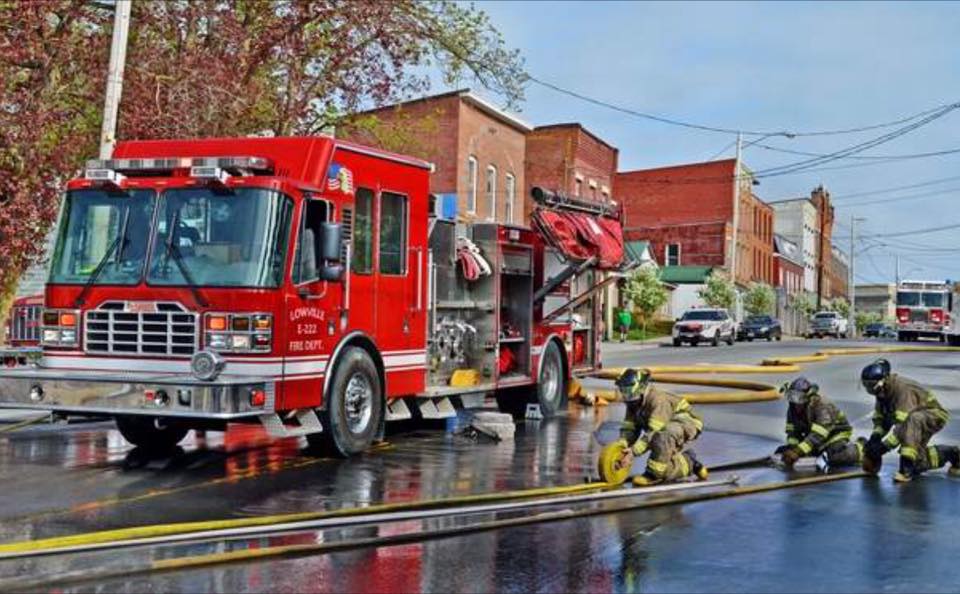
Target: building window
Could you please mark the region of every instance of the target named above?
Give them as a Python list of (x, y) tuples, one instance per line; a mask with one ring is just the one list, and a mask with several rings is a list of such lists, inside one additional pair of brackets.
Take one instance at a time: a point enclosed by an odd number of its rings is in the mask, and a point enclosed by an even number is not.
[(575, 194), (574, 192), (575, 197), (582, 197), (582, 192), (583, 180), (581, 177), (577, 177), (575, 181)]
[(474, 157), (469, 155), (467, 163), (467, 212), (471, 214), (476, 214), (476, 201), (478, 181), (478, 160)]
[(489, 207), (489, 220), (496, 220), (497, 209), (496, 198), (496, 194), (497, 170), (495, 166), (491, 165), (487, 167), (486, 174), (486, 181), (485, 185), (486, 193), (486, 197)]
[(407, 197), (399, 194), (388, 192), (382, 192), (380, 201), (379, 252), (379, 271), (384, 274), (401, 275), (405, 273), (405, 261), (407, 238)]
[(595, 201), (598, 199), (598, 191), (597, 182), (591, 179), (588, 183), (590, 190), (590, 198)]
[(505, 179), (505, 222), (510, 223), (514, 223), (514, 212), (515, 192), (516, 186), (515, 177), (512, 173), (507, 173)]
[(665, 252), (665, 266), (680, 266), (680, 252), (681, 254), (680, 244), (667, 244)]

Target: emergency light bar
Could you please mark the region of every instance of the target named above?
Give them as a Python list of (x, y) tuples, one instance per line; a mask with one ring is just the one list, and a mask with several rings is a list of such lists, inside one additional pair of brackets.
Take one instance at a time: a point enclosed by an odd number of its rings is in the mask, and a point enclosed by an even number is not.
[(125, 176), (112, 169), (88, 169), (85, 172), (85, 179), (107, 185), (119, 188), (121, 184), (125, 179)]
[(154, 158), (100, 159), (88, 160), (86, 164), (89, 180), (89, 170), (108, 170), (126, 172), (158, 172), (201, 167), (218, 168), (225, 170), (244, 170), (254, 172), (273, 173), (273, 164), (269, 158), (250, 156), (228, 156), (226, 157), (174, 157)]
[(228, 173), (219, 167), (201, 166), (196, 166), (190, 168), (190, 175), (191, 177), (204, 179), (222, 185), (226, 185), (227, 182), (232, 176)]

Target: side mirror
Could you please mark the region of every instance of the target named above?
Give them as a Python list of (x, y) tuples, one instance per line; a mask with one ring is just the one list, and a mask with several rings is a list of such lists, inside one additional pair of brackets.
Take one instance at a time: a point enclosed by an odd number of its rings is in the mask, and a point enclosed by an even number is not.
[(322, 259), (328, 262), (341, 262), (342, 225), (339, 223), (322, 223), (322, 233), (320, 249), (320, 255)]
[(344, 266), (341, 264), (329, 264), (320, 267), (320, 280), (334, 282), (342, 280), (344, 273)]

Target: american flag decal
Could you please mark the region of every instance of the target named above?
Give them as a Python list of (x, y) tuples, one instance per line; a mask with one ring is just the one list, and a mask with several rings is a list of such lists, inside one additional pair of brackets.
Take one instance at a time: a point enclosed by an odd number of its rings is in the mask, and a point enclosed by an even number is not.
[(347, 168), (339, 164), (332, 164), (328, 171), (328, 182), (327, 189), (331, 191), (340, 191), (349, 194), (353, 194), (353, 179), (352, 172)]

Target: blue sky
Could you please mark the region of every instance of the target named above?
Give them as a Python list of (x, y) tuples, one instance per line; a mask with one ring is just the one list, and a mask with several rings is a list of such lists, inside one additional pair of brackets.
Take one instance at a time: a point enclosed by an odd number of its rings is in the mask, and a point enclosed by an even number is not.
[[(523, 52), (529, 74), (580, 93), (639, 111), (723, 128), (802, 131), (842, 129), (891, 121), (940, 105), (960, 101), (960, 3), (784, 3), (481, 2), (476, 5), (487, 12), (510, 44)], [(839, 160), (823, 167), (842, 167), (762, 179), (756, 193), (768, 201), (803, 195), (822, 182), (836, 198), (839, 226), (837, 243), (847, 250), (850, 215), (866, 217), (860, 228), (868, 235), (926, 228), (960, 222), (960, 153), (942, 157), (890, 161), (855, 167), (867, 161)], [(521, 115), (534, 125), (576, 120), (621, 149), (621, 170), (707, 160), (733, 141), (733, 135), (689, 130), (631, 117), (531, 84)], [(894, 252), (902, 253), (902, 273), (912, 277), (960, 279), (960, 228), (904, 238), (910, 247), (893, 238), (873, 238), (897, 247), (875, 245), (858, 256), (857, 282), (885, 282), (894, 279)], [(960, 148), (960, 109), (932, 123), (860, 155), (899, 155)], [(889, 128), (850, 135), (787, 139), (770, 137), (763, 144), (816, 153), (834, 152), (893, 130)], [(754, 171), (794, 162), (805, 158), (752, 147), (745, 151), (745, 161)], [(957, 178), (891, 193), (858, 194), (949, 178)], [(844, 203), (889, 199), (879, 204), (844, 207)], [(929, 252), (928, 247), (957, 249), (956, 253)]]

